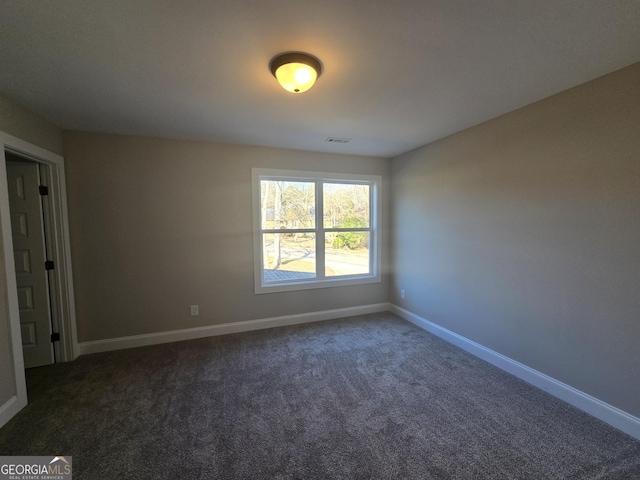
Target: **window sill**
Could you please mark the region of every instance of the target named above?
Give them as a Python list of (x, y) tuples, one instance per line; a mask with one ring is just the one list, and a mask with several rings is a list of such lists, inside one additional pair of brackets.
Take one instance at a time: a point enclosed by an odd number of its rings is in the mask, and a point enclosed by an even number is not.
[(369, 276), (346, 277), (332, 278), (327, 278), (319, 280), (315, 279), (310, 279), (309, 281), (299, 280), (292, 282), (284, 282), (261, 284), (255, 284), (255, 294), (261, 294), (285, 292), (304, 290), (339, 287), (351, 286), (377, 283), (381, 282), (380, 276)]

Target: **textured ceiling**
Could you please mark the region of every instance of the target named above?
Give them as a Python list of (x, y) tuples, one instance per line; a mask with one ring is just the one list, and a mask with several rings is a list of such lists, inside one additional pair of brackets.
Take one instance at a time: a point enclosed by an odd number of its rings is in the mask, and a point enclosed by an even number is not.
[[(179, 0), (1, 0), (0, 11), (0, 92), (66, 129), (269, 146), (389, 157), (402, 153), (640, 60), (640, 1), (564, 0), (321, 0)], [(325, 71), (312, 90), (297, 96), (280, 88), (267, 67), (274, 54), (293, 50), (308, 51), (322, 60)], [(328, 136), (352, 138), (348, 145), (323, 142)]]

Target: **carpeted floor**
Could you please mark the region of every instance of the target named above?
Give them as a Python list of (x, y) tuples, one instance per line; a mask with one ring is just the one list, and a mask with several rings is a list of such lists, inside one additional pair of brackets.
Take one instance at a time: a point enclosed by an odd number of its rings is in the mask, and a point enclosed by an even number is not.
[(0, 431), (0, 455), (72, 455), (75, 479), (574, 479), (640, 479), (640, 442), (396, 317), (387, 313), (84, 356), (73, 362), (28, 371), (29, 405)]

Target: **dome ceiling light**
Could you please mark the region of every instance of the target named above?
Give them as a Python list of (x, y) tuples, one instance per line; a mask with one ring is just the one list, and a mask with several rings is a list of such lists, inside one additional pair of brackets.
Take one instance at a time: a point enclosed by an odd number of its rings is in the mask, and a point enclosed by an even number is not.
[(322, 66), (319, 60), (315, 56), (300, 52), (290, 52), (277, 55), (270, 61), (270, 70), (284, 89), (292, 93), (301, 93), (310, 89), (322, 72)]

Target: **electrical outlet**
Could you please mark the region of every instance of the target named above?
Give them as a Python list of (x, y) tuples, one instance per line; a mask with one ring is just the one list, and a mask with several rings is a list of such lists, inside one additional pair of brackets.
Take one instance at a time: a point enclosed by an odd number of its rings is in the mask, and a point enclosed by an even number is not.
[(404, 289), (401, 289), (400, 291), (400, 295), (401, 299), (405, 299), (406, 298), (406, 294)]
[(191, 316), (198, 316), (199, 314), (199, 306), (197, 305), (191, 305), (190, 308)]

